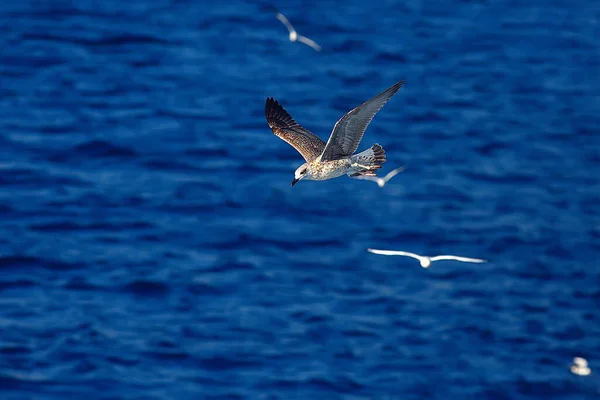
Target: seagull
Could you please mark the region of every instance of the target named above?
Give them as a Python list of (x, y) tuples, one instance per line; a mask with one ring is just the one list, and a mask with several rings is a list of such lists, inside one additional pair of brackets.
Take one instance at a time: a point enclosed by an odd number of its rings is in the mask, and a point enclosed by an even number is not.
[(591, 370), (588, 366), (588, 363), (586, 359), (581, 357), (574, 357), (573, 361), (573, 365), (570, 366), (571, 373), (582, 376), (586, 376), (591, 374)]
[(396, 175), (404, 170), (405, 168), (406, 167), (402, 166), (391, 171), (386, 175), (382, 178), (379, 177), (369, 176), (360, 175), (355, 177), (357, 179), (368, 180), (376, 182), (380, 188), (384, 187), (387, 182)]
[(298, 41), (307, 45), (311, 47), (318, 52), (322, 51), (321, 46), (314, 41), (302, 35), (298, 35), (296, 31), (292, 25), (286, 17), (274, 7), (273, 7), (276, 13), (276, 18), (284, 24), (287, 28), (289, 32), (289, 39), (292, 43)]
[(418, 254), (403, 251), (381, 250), (373, 249), (369, 248), (368, 251), (375, 254), (386, 255), (395, 255), (411, 257), (419, 260), (420, 264), (423, 268), (428, 268), (431, 264), (431, 262), (441, 260), (454, 260), (463, 262), (478, 263), (488, 262), (482, 259), (469, 258), (451, 255), (440, 255), (432, 257), (418, 255)]
[(369, 124), (375, 115), (400, 88), (405, 82), (400, 81), (347, 113), (336, 123), (327, 143), (297, 123), (281, 105), (271, 97), (266, 99), (265, 110), (266, 121), (274, 134), (292, 146), (302, 155), (306, 162), (296, 169), (294, 178), (291, 184), (293, 187), (300, 179), (315, 180), (325, 180), (335, 178), (346, 174), (351, 177), (363, 176), (374, 176), (386, 160), (384, 149), (378, 144), (374, 144), (371, 148), (354, 155)]

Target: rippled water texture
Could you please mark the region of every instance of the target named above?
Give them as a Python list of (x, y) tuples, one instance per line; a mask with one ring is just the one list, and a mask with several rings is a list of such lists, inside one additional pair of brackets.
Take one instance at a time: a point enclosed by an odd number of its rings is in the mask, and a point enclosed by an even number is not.
[[(315, 39), (327, 51), (320, 53), (287, 39), (287, 31), (267, 5), (242, 2), (108, 1), (3, 3), (0, 7), (0, 387), (3, 399), (590, 399), (600, 395), (600, 5), (597, 1), (485, 1), (283, 2), (276, 4), (301, 33)], [(264, 98), (274, 95), (299, 123), (326, 139), (338, 117), (403, 78), (407, 83), (374, 119), (359, 150), (380, 142), (389, 159), (383, 173), (403, 164), (408, 168), (382, 189), (373, 183), (344, 177), (324, 182), (303, 181), (291, 189), (292, 173), (304, 160), (270, 131), (264, 117)], [(425, 270), (414, 260), (366, 253), (368, 247), (487, 258), (488, 264), (435, 263)], [(569, 373), (569, 363), (575, 355), (588, 358), (593, 374), (584, 378)]]

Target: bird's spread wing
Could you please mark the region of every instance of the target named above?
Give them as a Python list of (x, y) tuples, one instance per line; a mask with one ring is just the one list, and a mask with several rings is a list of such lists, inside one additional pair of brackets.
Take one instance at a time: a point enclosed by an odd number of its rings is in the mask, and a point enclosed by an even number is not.
[(418, 255), (413, 253), (403, 251), (383, 250), (373, 249), (369, 248), (368, 251), (375, 254), (386, 255), (393, 255), (406, 256), (414, 258), (420, 260), (421, 256)]
[(439, 256), (431, 257), (430, 259), (431, 261), (444, 260), (454, 260), (464, 262), (479, 263), (488, 262), (486, 261), (487, 260), (464, 257), (449, 255), (437, 255)]
[(290, 115), (277, 101), (272, 98), (267, 98), (265, 106), (265, 115), (269, 126), (275, 135), (288, 143), (298, 151), (307, 162), (311, 162), (321, 154), (325, 146), (324, 141), (304, 128), (295, 121)]
[(295, 30), (291, 23), (289, 21), (284, 15), (277, 11), (276, 14), (276, 18), (282, 22), (287, 28), (290, 33), (295, 32)]
[(374, 176), (360, 175), (358, 175), (353, 177), (354, 179), (367, 180), (372, 181), (377, 183), (379, 187), (383, 187), (385, 185), (385, 181), (381, 178)]
[(396, 175), (404, 170), (405, 168), (406, 167), (402, 166), (391, 171), (383, 177), (384, 182), (388, 183), (387, 182)]
[(346, 114), (335, 124), (334, 128), (321, 157), (321, 161), (329, 161), (352, 155), (357, 149), (367, 127), (375, 115), (400, 88), (405, 81), (400, 81), (374, 97), (355, 108)]
[(377, 183), (380, 188), (384, 187), (387, 183), (392, 178), (396, 175), (404, 170), (405, 168), (406, 167), (402, 166), (391, 171), (382, 178), (380, 177), (364, 175), (358, 175), (353, 177), (354, 179), (369, 180)]
[(298, 35), (297, 40), (311, 47), (315, 50), (319, 52), (322, 50), (321, 46), (311, 39), (308, 38), (304, 36)]

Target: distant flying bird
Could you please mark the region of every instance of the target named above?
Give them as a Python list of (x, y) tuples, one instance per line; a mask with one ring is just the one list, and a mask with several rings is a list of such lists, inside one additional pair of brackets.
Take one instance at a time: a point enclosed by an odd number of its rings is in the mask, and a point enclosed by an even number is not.
[(321, 46), (314, 41), (304, 36), (296, 34), (297, 32), (287, 18), (278, 10), (274, 7), (273, 7), (277, 19), (281, 21), (287, 28), (289, 32), (289, 39), (292, 43), (298, 41), (307, 45), (311, 47), (318, 52), (322, 51)]
[(335, 178), (345, 174), (351, 177), (362, 176), (375, 176), (377, 170), (381, 168), (386, 159), (384, 149), (378, 144), (374, 144), (371, 148), (360, 153), (354, 154), (369, 124), (375, 115), (400, 88), (405, 81), (400, 81), (374, 97), (345, 114), (335, 125), (327, 143), (297, 123), (274, 98), (267, 98), (265, 106), (265, 113), (268, 124), (274, 134), (292, 146), (302, 155), (306, 162), (295, 171), (295, 177), (290, 186), (294, 186), (300, 179), (315, 180), (325, 180)]
[(376, 182), (380, 188), (384, 187), (387, 182), (396, 175), (404, 170), (405, 168), (406, 167), (402, 166), (391, 171), (386, 175), (382, 178), (374, 176), (367, 176), (361, 175), (354, 177), (357, 179), (368, 180)]
[(571, 372), (574, 374), (582, 376), (586, 376), (591, 374), (591, 369), (588, 367), (588, 363), (586, 359), (581, 357), (576, 357), (573, 359), (573, 363), (570, 367)]
[(420, 264), (424, 268), (428, 268), (432, 262), (440, 260), (452, 260), (464, 262), (477, 263), (482, 263), (487, 262), (486, 260), (471, 258), (449, 255), (440, 255), (432, 257), (418, 255), (418, 254), (402, 251), (385, 250), (381, 250), (373, 249), (369, 248), (368, 251), (375, 254), (386, 255), (394, 255), (411, 257), (419, 260)]

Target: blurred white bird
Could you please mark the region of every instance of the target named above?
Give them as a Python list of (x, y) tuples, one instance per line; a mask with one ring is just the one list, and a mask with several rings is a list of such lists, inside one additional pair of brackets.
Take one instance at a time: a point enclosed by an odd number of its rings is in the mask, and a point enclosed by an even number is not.
[(357, 179), (368, 180), (376, 182), (380, 188), (384, 187), (387, 182), (392, 178), (405, 169), (405, 166), (403, 166), (395, 169), (391, 171), (382, 178), (381, 177), (371, 176), (367, 176), (363, 175), (357, 176), (354, 178)]
[(276, 18), (282, 22), (287, 28), (289, 32), (289, 39), (292, 43), (298, 41), (307, 45), (311, 47), (318, 52), (322, 51), (321, 46), (314, 41), (304, 36), (296, 34), (297, 32), (287, 18), (280, 12), (274, 7), (273, 8), (276, 13)]
[(573, 362), (573, 363), (570, 367), (571, 372), (574, 374), (582, 376), (586, 376), (591, 374), (591, 370), (588, 366), (588, 363), (586, 359), (581, 357), (574, 357)]
[(419, 260), (420, 264), (423, 268), (428, 268), (431, 264), (431, 262), (441, 260), (452, 260), (464, 262), (476, 263), (480, 263), (487, 262), (486, 260), (471, 258), (449, 255), (440, 255), (432, 257), (418, 255), (418, 254), (402, 251), (385, 250), (381, 250), (373, 249), (369, 248), (368, 251), (375, 254), (386, 255), (395, 255), (411, 257)]

